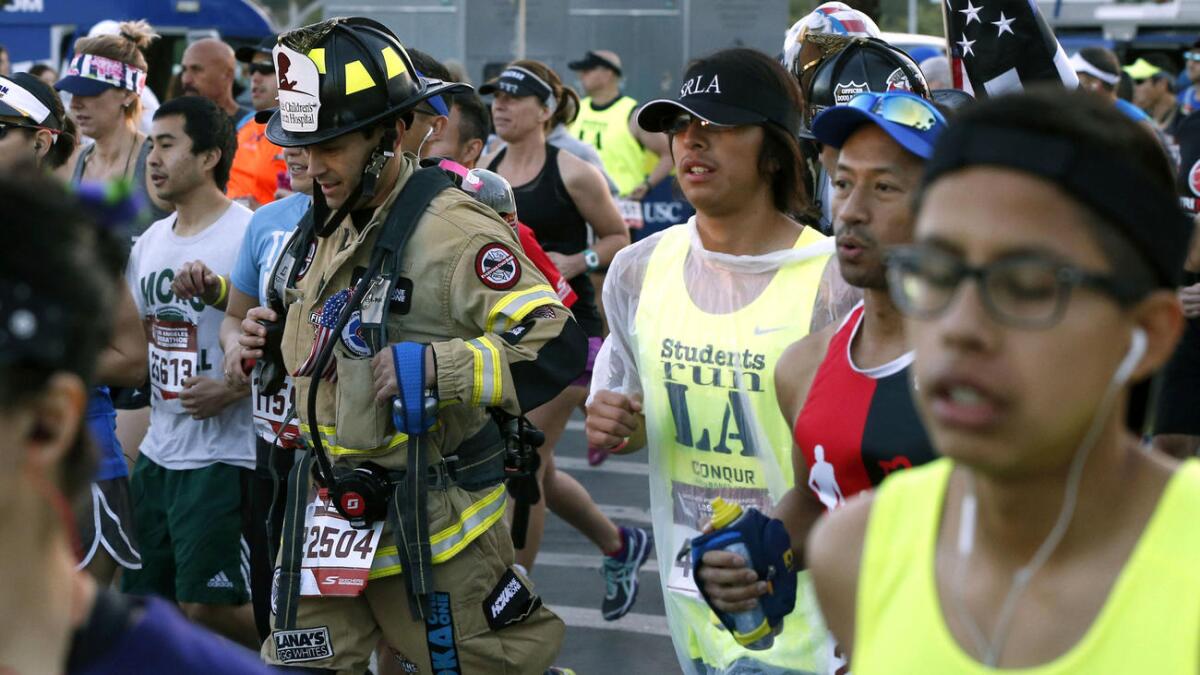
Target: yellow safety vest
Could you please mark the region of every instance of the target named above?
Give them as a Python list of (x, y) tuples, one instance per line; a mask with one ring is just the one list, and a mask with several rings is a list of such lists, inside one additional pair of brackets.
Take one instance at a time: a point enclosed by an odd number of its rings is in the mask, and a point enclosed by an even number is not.
[(626, 195), (644, 181), (648, 173), (644, 166), (646, 152), (628, 129), (630, 115), (637, 106), (637, 101), (627, 96), (622, 96), (601, 110), (594, 109), (591, 96), (582, 100), (578, 116), (570, 128), (573, 135), (595, 147), (609, 175), (617, 186), (621, 195)]
[(954, 464), (948, 459), (941, 459), (927, 465), (891, 475), (876, 492), (868, 524), (859, 574), (855, 646), (850, 670), (857, 675), (877, 673), (947, 673), (981, 675), (1009, 672), (1025, 675), (1063, 675), (1081, 673), (1200, 673), (1200, 511), (1200, 460), (1188, 460), (1170, 480), (1154, 512), (1098, 615), (1079, 642), (1059, 658), (1036, 667), (1002, 671), (985, 667), (965, 653), (946, 627), (936, 586), (934, 556), (946, 487)]
[[(765, 289), (747, 305), (729, 314), (709, 314), (693, 303), (683, 275), (690, 246), (690, 229), (679, 225), (664, 232), (647, 265), (635, 321), (638, 366), (647, 416), (652, 465), (651, 486), (653, 500), (669, 499), (673, 522), (665, 528), (656, 515), (655, 537), (665, 581), (667, 614), (677, 649), (716, 668), (725, 668), (739, 659), (750, 659), (793, 671), (812, 671), (826, 648), (826, 637), (804, 572), (795, 611), (770, 650), (748, 651), (735, 642), (704, 602), (676, 589), (687, 589), (690, 565), (672, 562), (680, 546), (710, 515), (709, 502), (717, 495), (768, 512), (781, 494), (769, 494), (769, 481), (788, 489), (793, 484), (790, 426), (779, 411), (774, 385), (775, 363), (788, 346), (808, 334), (812, 307), (829, 255), (826, 251), (781, 267)], [(806, 227), (795, 244), (796, 249), (819, 245), (826, 237)], [(719, 278), (699, 282), (720, 285)], [(767, 471), (779, 471), (782, 475), (768, 476)]]

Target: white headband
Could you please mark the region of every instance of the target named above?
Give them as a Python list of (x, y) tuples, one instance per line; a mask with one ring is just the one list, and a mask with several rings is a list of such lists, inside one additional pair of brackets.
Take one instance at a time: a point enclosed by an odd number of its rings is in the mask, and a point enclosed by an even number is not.
[(1069, 63), (1075, 72), (1087, 74), (1106, 83), (1111, 86), (1118, 84), (1121, 76), (1101, 70), (1078, 53), (1071, 57)]

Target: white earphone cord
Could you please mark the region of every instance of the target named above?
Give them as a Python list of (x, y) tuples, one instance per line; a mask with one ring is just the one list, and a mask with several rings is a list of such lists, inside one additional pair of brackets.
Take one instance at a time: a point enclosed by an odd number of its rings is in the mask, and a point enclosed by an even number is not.
[(1146, 335), (1139, 327), (1134, 330), (1129, 351), (1113, 375), (1085, 436), (1072, 460), (1064, 493), (1063, 503), (1054, 526), (1028, 563), (1014, 573), (1012, 583), (1000, 611), (990, 640), (986, 637), (965, 606), (962, 596), (962, 585), (966, 575), (966, 566), (973, 548), (976, 504), (973, 475), (968, 469), (966, 476), (966, 494), (963, 499), (959, 536), (959, 556), (958, 569), (955, 575), (953, 593), (955, 608), (964, 622), (983, 657), (983, 664), (995, 668), (1007, 639), (1017, 602), (1035, 574), (1041, 569), (1063, 539), (1073, 517), (1084, 467), (1115, 401), (1116, 396), (1129, 378), (1145, 351)]

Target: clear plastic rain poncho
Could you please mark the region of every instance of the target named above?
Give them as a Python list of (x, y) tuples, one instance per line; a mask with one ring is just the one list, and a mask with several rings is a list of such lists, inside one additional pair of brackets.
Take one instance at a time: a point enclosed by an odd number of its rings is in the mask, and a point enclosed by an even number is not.
[(712, 614), (696, 589), (688, 560), (675, 558), (711, 515), (711, 501), (718, 496), (769, 513), (793, 482), (791, 428), (779, 409), (774, 388), (774, 366), (785, 349), (817, 327), (834, 321), (853, 293), (830, 262), (834, 242), (808, 226), (793, 248), (758, 256), (736, 256), (705, 251), (693, 218), (624, 249), (612, 262), (602, 294), (611, 332), (595, 364), (591, 391), (610, 390), (643, 397), (649, 454), (651, 510), (663, 592), (674, 645), (684, 673), (778, 673), (825, 672), (828, 642), (807, 574), (802, 572), (796, 606), (770, 650), (750, 651), (738, 645)]

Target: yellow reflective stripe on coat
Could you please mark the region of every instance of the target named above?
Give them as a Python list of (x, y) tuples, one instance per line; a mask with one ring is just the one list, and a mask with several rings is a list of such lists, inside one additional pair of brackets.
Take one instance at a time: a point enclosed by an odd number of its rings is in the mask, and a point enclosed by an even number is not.
[[(505, 486), (501, 483), (487, 495), (463, 511), (457, 522), (433, 534), (430, 539), (433, 564), (440, 564), (451, 559), (503, 517), (505, 511), (506, 499)], [(368, 579), (373, 579), (402, 573), (402, 568), (397, 549), (395, 545), (378, 548)]]
[[(344, 447), (337, 444), (336, 427), (332, 426), (318, 425), (318, 429), (322, 443), (328, 453), (333, 456), (377, 455), (385, 451), (390, 451), (406, 443), (408, 438), (407, 434), (398, 431), (384, 446), (374, 448), (360, 449)], [(299, 427), (306, 440), (311, 436), (310, 425), (300, 422)]]
[(550, 286), (543, 284), (539, 284), (531, 288), (519, 291), (515, 291), (504, 296), (497, 302), (489, 314), (485, 327), (485, 332), (493, 333), (498, 319), (503, 316), (506, 320), (504, 331), (518, 323), (533, 310), (546, 305), (560, 303), (558, 296)]
[(472, 405), (477, 406), (483, 405), (492, 406), (498, 406), (502, 399), (502, 376), (499, 350), (486, 338), (482, 337), (465, 342), (466, 347), (470, 350), (473, 356), (473, 384), (471, 398)]

